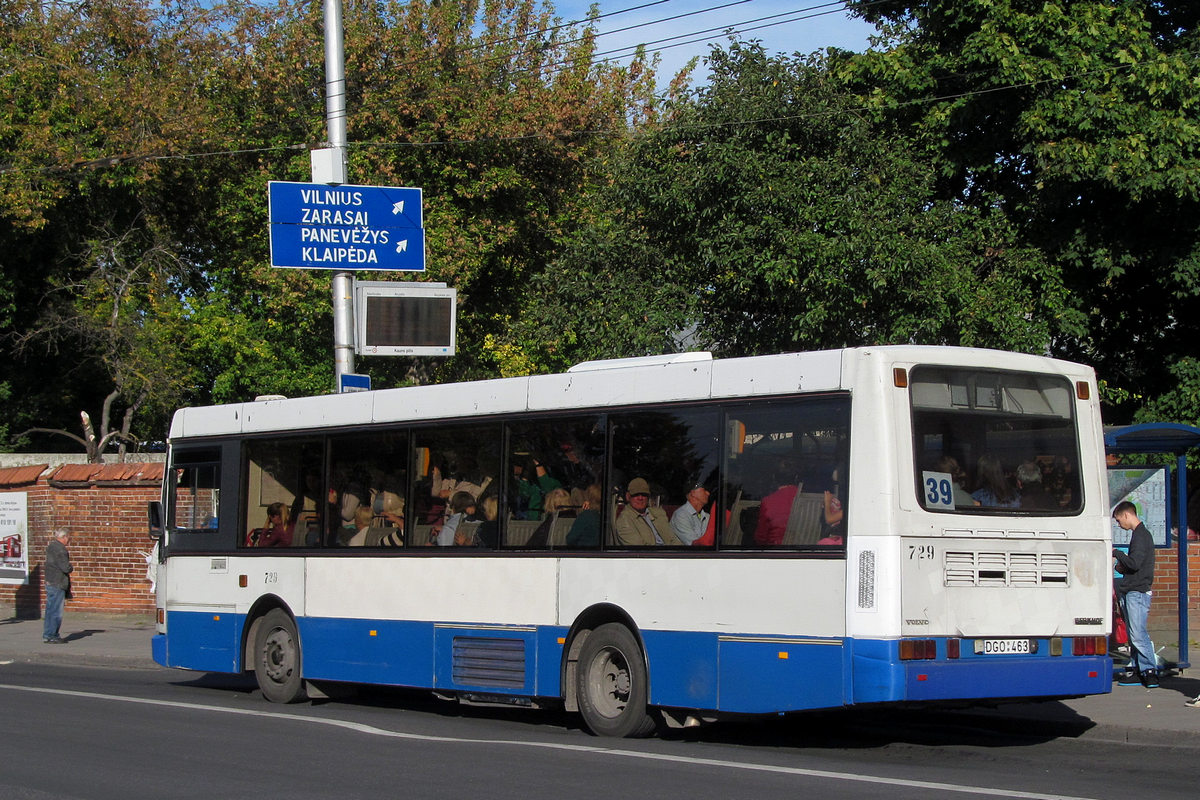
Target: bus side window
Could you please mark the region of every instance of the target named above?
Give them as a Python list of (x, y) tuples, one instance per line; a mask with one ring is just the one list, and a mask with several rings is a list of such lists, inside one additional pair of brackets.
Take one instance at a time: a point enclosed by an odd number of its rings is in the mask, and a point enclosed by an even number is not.
[(849, 399), (842, 397), (823, 397), (730, 409), (724, 427), (726, 432), (724, 493), (731, 510), (721, 546), (736, 549), (809, 548), (843, 546), (845, 489), (848, 466)]
[[(718, 508), (713, 501), (719, 482), (719, 412), (714, 408), (634, 412), (612, 417), (613, 467), (613, 490), (618, 506), (614, 534), (609, 540), (615, 548), (660, 546), (687, 547), (698, 541), (704, 547), (708, 521)], [(688, 510), (689, 496), (701, 500), (699, 509)], [(695, 524), (684, 527), (683, 519), (690, 514)], [(682, 509), (680, 520), (673, 526), (671, 520)]]
[[(447, 546), (453, 545), (453, 536), (438, 536), (448, 521), (455, 527), (464, 522), (479, 522), (483, 520), (482, 501), (500, 491), (500, 453), (501, 431), (499, 424), (467, 425), (440, 425), (419, 430), (413, 434), (415, 451), (422, 454), (420, 467), (425, 473), (413, 475), (412, 503), (414, 512), (408, 515), (414, 532), (409, 541), (409, 546), (426, 546), (440, 542)], [(454, 497), (464, 493), (474, 501), (470, 511), (456, 511), (450, 506)]]
[(332, 526), (325, 543), (332, 546), (395, 547), (405, 541), (406, 503), (409, 456), (407, 431), (385, 430), (364, 434), (347, 434), (338, 436), (330, 440), (330, 469), (331, 479), (328, 497)]
[(180, 453), (176, 455), (175, 468), (171, 477), (172, 494), (170, 527), (174, 530), (185, 531), (198, 531), (213, 530), (217, 528), (220, 494), (220, 471), (219, 454), (214, 451), (202, 451), (194, 453)]
[(504, 494), (507, 509), (506, 542), (511, 546), (530, 549), (599, 548), (601, 522), (599, 502), (587, 502), (586, 495), (593, 486), (598, 493), (604, 471), (605, 441), (605, 419), (599, 415), (513, 422), (508, 425), (508, 474), (505, 481)]
[[(247, 443), (245, 472), (247, 491), (242, 518), (243, 547), (271, 546), (284, 547), (300, 547), (310, 544), (310, 525), (314, 515), (320, 515), (320, 499), (315, 494), (314, 481), (319, 482), (319, 466), (322, 462), (323, 447), (319, 439), (297, 438), (280, 440), (252, 440)], [(284, 509), (282, 515), (275, 515), (283, 521), (274, 524), (270, 522), (270, 511), (280, 506)], [(264, 536), (273, 526), (277, 529)], [(255, 530), (263, 532), (256, 537)]]

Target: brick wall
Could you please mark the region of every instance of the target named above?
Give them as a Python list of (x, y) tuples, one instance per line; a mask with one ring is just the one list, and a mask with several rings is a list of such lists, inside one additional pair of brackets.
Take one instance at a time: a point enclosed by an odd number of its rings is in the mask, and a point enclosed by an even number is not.
[[(1179, 562), (1177, 546), (1174, 541), (1169, 548), (1156, 550), (1153, 596), (1149, 623), (1151, 627), (1173, 629), (1178, 626), (1179, 614)], [(1200, 611), (1200, 541), (1188, 542), (1188, 579), (1189, 621), (1192, 628), (1200, 627)]]
[(0, 606), (20, 617), (39, 617), (44, 599), (42, 566), (48, 541), (58, 527), (71, 530), (72, 596), (66, 610), (124, 614), (154, 613), (154, 604), (143, 555), (153, 544), (147, 533), (146, 503), (159, 498), (162, 475), (162, 464), (122, 464), (118, 465), (67, 465), (46, 469), (31, 482), (28, 473), (13, 476), (21, 482), (6, 482), (0, 469), (0, 492), (26, 492), (28, 507), (28, 542), (29, 579), (24, 586), (0, 585)]

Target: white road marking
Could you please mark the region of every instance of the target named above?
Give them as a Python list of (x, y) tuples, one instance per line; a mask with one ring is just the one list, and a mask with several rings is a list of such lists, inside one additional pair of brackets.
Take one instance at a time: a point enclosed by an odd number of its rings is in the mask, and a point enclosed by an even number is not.
[(73, 690), (67, 690), (0, 684), (0, 689), (54, 695), (113, 701), (162, 707), (296, 721), (341, 728), (376, 736), (429, 742), (518, 747), (563, 751), (650, 761), (660, 761), (725, 769), (783, 774), (825, 779), (975, 795), (1015, 798), (1026, 800), (1092, 800), (1076, 796), (912, 780), (774, 765), (656, 753), (650, 753), (595, 746), (547, 742), (467, 738), (398, 732), (344, 720), (322, 718), (264, 710), (230, 708), (219, 706), (131, 697)]

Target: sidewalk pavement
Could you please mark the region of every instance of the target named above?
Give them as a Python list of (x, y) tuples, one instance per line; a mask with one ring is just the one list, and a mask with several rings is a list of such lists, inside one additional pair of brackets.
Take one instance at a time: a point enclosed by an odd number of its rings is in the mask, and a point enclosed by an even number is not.
[[(1159, 689), (1113, 686), (1112, 693), (1062, 701), (1011, 703), (992, 708), (975, 707), (939, 713), (938, 719), (1014, 732), (1040, 732), (1100, 741), (1200, 748), (1200, 709), (1186, 708), (1185, 701), (1200, 694), (1200, 676), (1190, 678), (1187, 674), (1165, 676)], [(0, 618), (0, 666), (15, 662), (38, 664), (83, 665), (138, 669), (162, 669), (151, 658), (151, 638), (155, 630), (151, 615), (104, 615), (67, 612), (61, 631), (68, 644), (42, 643), (42, 620)], [(1155, 642), (1167, 642), (1161, 654), (1169, 660), (1175, 660), (1175, 637), (1160, 631)]]
[(65, 613), (60, 632), (68, 644), (50, 644), (42, 642), (42, 620), (12, 617), (0, 618), (0, 664), (15, 662), (46, 664), (103, 666), (132, 668), (160, 669), (151, 656), (151, 638), (155, 631), (153, 615), (109, 615), (70, 612)]

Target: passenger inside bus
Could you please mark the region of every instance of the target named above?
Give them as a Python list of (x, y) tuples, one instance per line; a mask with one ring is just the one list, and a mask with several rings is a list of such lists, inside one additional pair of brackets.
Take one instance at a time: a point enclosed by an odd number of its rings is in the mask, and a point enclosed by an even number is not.
[(1032, 460), (1019, 465), (1016, 474), (1020, 496), (1020, 508), (1027, 510), (1049, 510), (1058, 508), (1058, 499), (1044, 487), (1042, 479), (1042, 471), (1038, 464)]
[(498, 518), (499, 504), (499, 498), (494, 494), (488, 494), (479, 501), (479, 506), (482, 511), (483, 519), (475, 533), (475, 544), (480, 547), (491, 549), (497, 549), (499, 541), (499, 522)]
[(683, 544), (690, 545), (706, 533), (711, 513), (706, 507), (710, 498), (710, 490), (703, 485), (696, 485), (689, 490), (684, 503), (675, 510), (670, 519), (671, 526), (676, 535)]
[(524, 520), (540, 520), (544, 512), (545, 497), (552, 491), (561, 487), (561, 483), (550, 474), (539, 458), (523, 453), (516, 453), (512, 460), (512, 476), (508, 493), (510, 514), (513, 519)]
[(474, 513), (476, 500), (469, 491), (459, 490), (451, 497), (447, 510), (447, 515), (440, 525), (434, 526), (430, 543), (440, 546), (447, 546), (469, 544), (456, 535), (459, 527), (466, 520), (467, 516)]
[(400, 528), (404, 528), (404, 499), (398, 492), (385, 490), (377, 493), (375, 503), (375, 524)]
[(252, 547), (287, 547), (291, 545), (293, 532), (293, 528), (288, 507), (282, 502), (270, 503), (267, 509), (267, 519), (264, 527), (251, 530), (248, 534), (246, 544)]
[(759, 505), (757, 523), (754, 530), (754, 540), (757, 545), (764, 546), (779, 545), (783, 543), (793, 502), (802, 487), (796, 482), (795, 469), (785, 462), (780, 462), (777, 466), (771, 482), (776, 488), (764, 497)]
[(835, 469), (830, 479), (830, 487), (824, 490), (822, 503), (823, 521), (821, 538), (817, 541), (817, 545), (844, 545), (844, 509), (840, 493), (839, 470)]
[(565, 520), (575, 518), (575, 509), (572, 503), (570, 493), (561, 487), (551, 490), (544, 498), (543, 519), (528, 541), (526, 546), (532, 548), (561, 547), (564, 541), (556, 541), (554, 534), (556, 529), (560, 531), (564, 530), (564, 526), (570, 524)]
[(576, 548), (591, 548), (598, 547), (600, 543), (600, 529), (601, 519), (600, 510), (603, 500), (603, 493), (599, 483), (592, 483), (584, 490), (580, 508), (566, 536), (565, 541), (566, 546)]
[(492, 482), (492, 477), (484, 474), (478, 469), (474, 459), (464, 457), (459, 469), (452, 468), (443, 474), (441, 468), (436, 465), (432, 468), (432, 475), (431, 496), (450, 499), (458, 492), (465, 492), (470, 494), (473, 499), (478, 498)]
[(368, 538), (367, 545), (376, 544), (385, 547), (402, 547), (404, 543), (405, 528), (404, 499), (391, 492), (384, 492), (385, 497), (383, 505), (384, 511), (382, 518), (376, 517), (372, 530), (382, 532), (379, 539), (376, 543)]
[(592, 468), (580, 459), (578, 450), (572, 441), (560, 441), (559, 446), (560, 457), (554, 471), (565, 487), (572, 491), (577, 490), (585, 491), (587, 487), (596, 481), (596, 476)]
[(991, 453), (985, 453), (978, 459), (977, 480), (978, 487), (972, 496), (981, 506), (996, 508), (1015, 508), (1020, 506), (1020, 493), (1010, 483), (999, 458)]
[(615, 529), (616, 538), (620, 544), (631, 546), (671, 545), (678, 546), (682, 544), (672, 529), (666, 513), (659, 507), (650, 505), (650, 486), (644, 478), (637, 477), (630, 481), (626, 494), (626, 505), (617, 518)]
[(965, 487), (967, 480), (967, 474), (955, 457), (947, 454), (942, 456), (937, 463), (937, 471), (950, 475), (952, 487), (952, 497), (955, 508), (962, 508), (981, 505)]
[(346, 541), (347, 546), (363, 546), (368, 544), (368, 537), (370, 532), (373, 519), (372, 509), (368, 506), (363, 505), (358, 507), (355, 513), (354, 526), (354, 533)]

